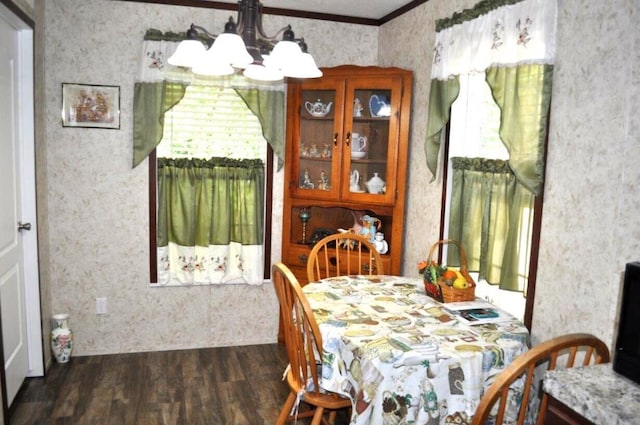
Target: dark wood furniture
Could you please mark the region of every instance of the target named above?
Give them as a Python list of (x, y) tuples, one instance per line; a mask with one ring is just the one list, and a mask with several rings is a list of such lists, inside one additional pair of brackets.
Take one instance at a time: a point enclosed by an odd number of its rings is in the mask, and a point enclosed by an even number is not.
[(550, 395), (548, 397), (547, 411), (544, 420), (544, 425), (595, 425), (594, 423), (588, 420)]

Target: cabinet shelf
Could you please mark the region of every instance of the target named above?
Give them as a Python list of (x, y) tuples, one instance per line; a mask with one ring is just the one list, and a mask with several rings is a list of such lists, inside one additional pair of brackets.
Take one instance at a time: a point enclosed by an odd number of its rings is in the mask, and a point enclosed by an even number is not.
[(390, 119), (389, 115), (384, 117), (353, 117), (353, 120), (357, 122), (388, 122)]
[(311, 157), (300, 156), (299, 159), (302, 161), (312, 161), (325, 162), (329, 163), (333, 160), (331, 158)]

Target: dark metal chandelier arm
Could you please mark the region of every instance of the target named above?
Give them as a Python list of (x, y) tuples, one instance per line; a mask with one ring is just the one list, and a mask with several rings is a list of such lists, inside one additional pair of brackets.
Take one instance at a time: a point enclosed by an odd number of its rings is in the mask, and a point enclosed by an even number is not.
[[(208, 41), (213, 42), (217, 36), (216, 34), (213, 34), (203, 27), (192, 23), (186, 33), (186, 40), (202, 40), (204, 37)], [(199, 31), (205, 34), (201, 35)]]

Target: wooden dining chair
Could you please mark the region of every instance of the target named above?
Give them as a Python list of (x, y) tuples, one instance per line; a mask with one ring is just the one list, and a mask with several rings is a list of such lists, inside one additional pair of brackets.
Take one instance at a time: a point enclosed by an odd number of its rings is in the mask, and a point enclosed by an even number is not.
[(309, 282), (317, 281), (323, 278), (355, 274), (380, 275), (385, 274), (381, 256), (369, 240), (354, 233), (338, 233), (326, 237), (317, 242), (311, 250), (307, 263), (307, 274)]
[(495, 425), (503, 425), (510, 387), (517, 379), (524, 378), (524, 384), (521, 404), (518, 411), (518, 424), (522, 425), (529, 412), (529, 402), (532, 389), (539, 393), (539, 403), (537, 407), (537, 425), (543, 424), (547, 406), (547, 394), (541, 390), (541, 378), (544, 371), (549, 370), (591, 365), (609, 362), (610, 358), (609, 350), (605, 343), (593, 335), (582, 333), (577, 333), (557, 337), (541, 343), (517, 358), (498, 375), (495, 381), (485, 392), (481, 399), (473, 417), (472, 425), (484, 425), (489, 417), (495, 416)]
[[(290, 393), (283, 406), (276, 425), (282, 425), (289, 421), (297, 418), (312, 417), (311, 425), (326, 424), (332, 424), (335, 420), (337, 410), (352, 407), (351, 400), (334, 393), (326, 392), (320, 390), (318, 374), (322, 364), (322, 357), (317, 353), (322, 353), (322, 337), (317, 323), (307, 300), (296, 278), (287, 266), (281, 263), (277, 263), (272, 266), (272, 278), (279, 302), (285, 338), (285, 344), (289, 362), (286, 377), (290, 389)], [(299, 394), (303, 395), (301, 399), (314, 409), (301, 412), (298, 405), (292, 415), (292, 409), (296, 405)], [(324, 417), (324, 413), (329, 413), (328, 422)]]

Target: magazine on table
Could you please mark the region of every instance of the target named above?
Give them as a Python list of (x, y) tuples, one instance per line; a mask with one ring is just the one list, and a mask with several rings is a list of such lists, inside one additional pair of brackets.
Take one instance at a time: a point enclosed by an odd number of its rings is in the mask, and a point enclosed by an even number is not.
[(448, 312), (464, 323), (472, 325), (494, 323), (505, 321), (513, 319), (513, 316), (505, 312), (489, 302), (480, 300), (472, 301), (446, 303), (445, 308)]

